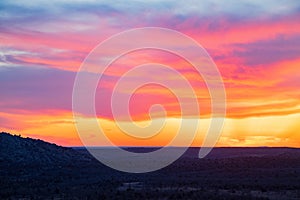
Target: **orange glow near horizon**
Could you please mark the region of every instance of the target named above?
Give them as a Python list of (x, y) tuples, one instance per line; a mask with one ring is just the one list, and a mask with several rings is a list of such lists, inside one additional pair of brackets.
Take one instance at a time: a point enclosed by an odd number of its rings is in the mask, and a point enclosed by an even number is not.
[[(259, 117), (239, 118), (227, 118), (220, 138), (216, 146), (219, 147), (255, 147), (259, 146), (280, 147), (300, 147), (300, 135), (296, 133), (300, 130), (299, 119), (300, 121), (300, 114), (294, 114), (290, 115), (266, 116)], [(63, 146), (83, 146), (79, 136), (77, 133), (71, 112), (70, 114), (57, 116), (43, 115), (33, 116), (24, 120), (22, 116), (10, 115), (19, 120), (23, 120), (23, 125), (19, 124), (20, 130), (13, 128), (7, 128), (1, 130), (16, 134), (20, 134), (24, 137), (29, 137), (43, 140)], [(162, 130), (149, 139), (143, 140), (131, 137), (122, 132), (117, 126), (114, 121), (101, 119), (99, 121), (104, 132), (114, 145), (121, 146), (163, 146), (169, 143), (176, 134), (181, 123), (181, 119), (177, 118), (168, 118), (165, 125)], [(204, 118), (199, 121), (199, 125), (195, 139), (191, 146), (200, 147), (207, 132), (210, 122), (210, 118)], [(101, 141), (92, 141), (89, 146), (109, 146), (112, 144), (101, 143)], [(136, 123), (141, 126), (145, 126), (151, 122), (147, 121), (141, 121)], [(195, 121), (198, 119), (187, 119), (186, 120)], [(175, 146), (183, 146), (180, 142)], [(139, 137), (138, 133), (135, 137)]]

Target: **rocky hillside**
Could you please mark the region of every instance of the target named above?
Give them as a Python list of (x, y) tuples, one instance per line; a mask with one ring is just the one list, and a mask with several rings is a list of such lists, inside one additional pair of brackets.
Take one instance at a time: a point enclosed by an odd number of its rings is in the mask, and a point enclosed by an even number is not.
[(9, 165), (44, 165), (48, 166), (55, 164), (66, 164), (74, 162), (76, 160), (84, 160), (91, 159), (81, 153), (71, 148), (64, 147), (58, 146), (55, 144), (48, 143), (41, 140), (34, 139), (28, 138), (24, 138), (20, 136), (14, 135), (8, 133), (2, 132), (0, 134), (0, 164)]
[[(71, 148), (63, 147), (48, 143), (41, 140), (27, 138), (2, 132), (0, 135), (0, 199), (86, 199), (86, 196), (95, 191), (98, 192), (99, 188), (91, 188), (88, 184), (97, 182), (104, 185), (111, 179), (111, 172), (92, 157), (88, 153), (84, 148), (77, 150)], [(108, 185), (106, 191), (113, 186)]]

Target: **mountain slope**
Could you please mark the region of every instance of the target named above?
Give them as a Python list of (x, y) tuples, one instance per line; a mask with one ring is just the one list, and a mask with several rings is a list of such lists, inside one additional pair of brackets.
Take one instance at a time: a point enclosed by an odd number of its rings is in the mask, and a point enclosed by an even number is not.
[(18, 136), (14, 135), (10, 135), (9, 133), (2, 132), (0, 135), (0, 163), (3, 163), (7, 165), (47, 165), (47, 166), (55, 164), (66, 164), (74, 162), (76, 160), (86, 160), (91, 159), (86, 157), (86, 156), (71, 148), (63, 147), (55, 145), (57, 144), (52, 144), (39, 140), (29, 138), (25, 138)]

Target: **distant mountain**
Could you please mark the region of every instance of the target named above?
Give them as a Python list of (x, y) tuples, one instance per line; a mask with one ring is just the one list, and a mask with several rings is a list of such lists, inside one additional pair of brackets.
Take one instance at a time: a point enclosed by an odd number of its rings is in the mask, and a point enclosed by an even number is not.
[[(223, 159), (236, 158), (255, 157), (259, 158), (274, 157), (295, 158), (300, 158), (300, 150), (299, 148), (279, 147), (216, 147), (218, 148), (213, 148), (211, 152), (204, 158), (211, 159)], [(197, 157), (198, 155), (199, 148), (189, 148), (187, 152), (186, 151), (185, 156), (192, 157)]]

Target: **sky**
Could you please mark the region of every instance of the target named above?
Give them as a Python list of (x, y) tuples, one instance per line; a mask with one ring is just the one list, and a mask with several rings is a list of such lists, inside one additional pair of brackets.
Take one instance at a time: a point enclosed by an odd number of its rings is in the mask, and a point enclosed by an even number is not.
[[(0, 130), (40, 139), (66, 146), (82, 146), (72, 111), (72, 92), (76, 74), (88, 54), (100, 43), (114, 35), (133, 28), (154, 27), (168, 28), (182, 33), (195, 40), (207, 51), (220, 71), (226, 91), (227, 110), (225, 122), (217, 146), (281, 146), (300, 147), (300, 25), (300, 1), (284, 0), (200, 1), (160, 1), (156, 0), (142, 1), (137, 0), (127, 1), (57, 0), (42, 2), (34, 0), (7, 1), (0, 1)], [(145, 146), (164, 146), (173, 137), (183, 118), (191, 123), (201, 119), (193, 145), (200, 147), (211, 120), (211, 105), (210, 96), (204, 80), (184, 59), (167, 52), (145, 49), (125, 55), (116, 60), (104, 74), (97, 88), (96, 103), (97, 119), (108, 137), (117, 145), (126, 146), (140, 145)], [(144, 128), (152, 122), (165, 120), (165, 126), (154, 136), (146, 140), (139, 140), (123, 133), (116, 124), (110, 106), (110, 97), (116, 83), (126, 71), (137, 65), (154, 62), (169, 65), (189, 80), (195, 91), (200, 109), (200, 116), (182, 116), (178, 99), (169, 90), (158, 85), (147, 85), (138, 89), (131, 99), (129, 109), (135, 124)], [(167, 78), (172, 79), (165, 70), (152, 72), (151, 68), (142, 74), (133, 74), (130, 83), (134, 85), (145, 77), (156, 79)], [(165, 109), (165, 115), (159, 110), (153, 112), (152, 119), (148, 116), (152, 104), (161, 104)], [(90, 116), (83, 116), (88, 128)], [(184, 103), (188, 105), (192, 98), (187, 96)], [(193, 54), (191, 49), (184, 47), (186, 52)], [(114, 52), (114, 48), (109, 48), (107, 52)], [(124, 125), (133, 123), (125, 120)], [(124, 94), (128, 91), (116, 91)], [(178, 85), (178, 89), (185, 90)]]

